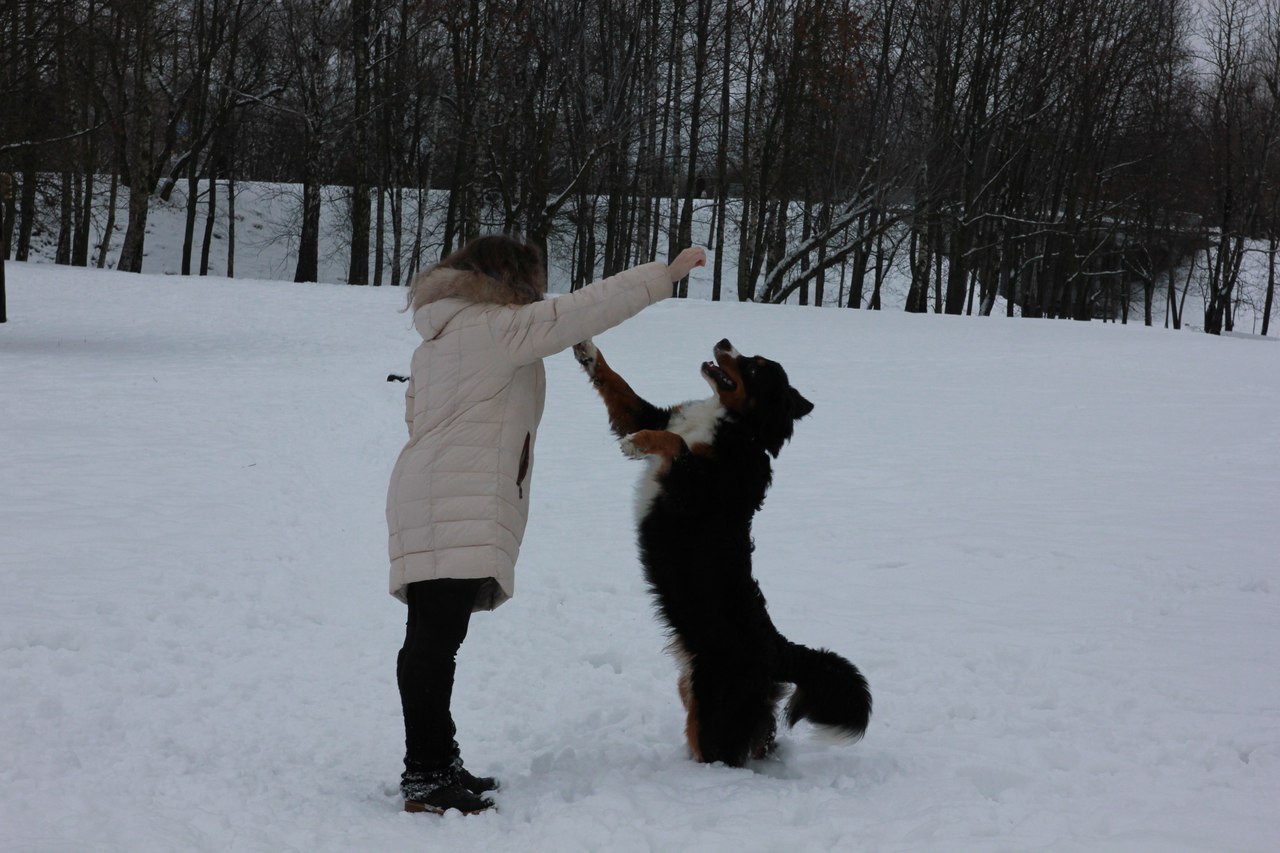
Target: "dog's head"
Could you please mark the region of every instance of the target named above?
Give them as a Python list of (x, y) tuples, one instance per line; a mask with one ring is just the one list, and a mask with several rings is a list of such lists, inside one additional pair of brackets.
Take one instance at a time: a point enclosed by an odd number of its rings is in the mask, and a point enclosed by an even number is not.
[(743, 356), (724, 338), (713, 349), (713, 360), (702, 364), (702, 372), (723, 405), (751, 430), (769, 453), (776, 458), (782, 446), (793, 434), (794, 422), (810, 413), (815, 407), (790, 385), (787, 375), (780, 364), (760, 356)]

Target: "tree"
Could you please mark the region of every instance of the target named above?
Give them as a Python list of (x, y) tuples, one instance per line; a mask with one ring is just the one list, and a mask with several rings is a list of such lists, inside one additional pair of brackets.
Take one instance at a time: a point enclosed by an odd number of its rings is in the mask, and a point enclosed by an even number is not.
[(1259, 220), (1269, 163), (1274, 154), (1280, 122), (1273, 101), (1267, 105), (1261, 96), (1265, 91), (1263, 72), (1265, 52), (1254, 48), (1260, 41), (1265, 44), (1265, 33), (1260, 33), (1257, 10), (1245, 0), (1215, 0), (1206, 11), (1206, 34), (1209, 51), (1210, 83), (1204, 94), (1200, 130), (1208, 161), (1211, 192), (1206, 220), (1212, 226), (1204, 331), (1214, 335), (1233, 328), (1232, 304), (1246, 248), (1246, 239)]
[(351, 190), (351, 234), (348, 284), (369, 284), (370, 185), (369, 180), (369, 122), (371, 113), (369, 80), (370, 70), (370, 0), (351, 0), (352, 70), (354, 96), (352, 121), (354, 130), (353, 155), (353, 178)]
[(340, 130), (349, 119), (348, 87), (351, 77), (349, 59), (342, 47), (349, 42), (350, 16), (346, 14), (341, 0), (282, 0), (278, 4), (280, 33), (283, 39), (283, 59), (287, 80), (279, 109), (291, 116), (299, 142), (299, 163), (302, 192), (297, 264), (294, 278), (295, 282), (316, 282), (319, 277), (320, 214), (323, 189)]
[(110, 94), (123, 183), (129, 188), (128, 221), (117, 268), (124, 271), (142, 272), (147, 220), (152, 196), (185, 131), (188, 112), (195, 91), (196, 75), (174, 51), (183, 20), (170, 0), (142, 1), (116, 3), (115, 11), (122, 37), (111, 41), (108, 56)]
[(8, 240), (8, 216), (11, 205), (12, 189), (12, 176), (7, 173), (0, 173), (0, 323), (7, 322), (7, 301), (5, 277), (5, 268), (8, 262), (9, 249)]
[[(1274, 307), (1277, 272), (1277, 260), (1280, 253), (1280, 159), (1268, 150), (1269, 156), (1261, 168), (1263, 202), (1260, 208), (1263, 212), (1263, 230), (1267, 238), (1267, 281), (1262, 312), (1261, 335), (1267, 336)], [(1259, 65), (1266, 98), (1265, 114), (1267, 118), (1265, 129), (1273, 146), (1280, 131), (1280, 33), (1280, 9), (1273, 4), (1264, 8), (1258, 47)]]

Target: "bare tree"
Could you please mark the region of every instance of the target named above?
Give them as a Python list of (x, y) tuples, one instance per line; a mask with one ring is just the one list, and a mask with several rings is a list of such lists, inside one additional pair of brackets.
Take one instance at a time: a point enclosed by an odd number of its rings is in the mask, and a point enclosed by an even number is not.
[(122, 183), (129, 188), (128, 220), (117, 268), (124, 271), (142, 272), (144, 245), (151, 197), (177, 147), (181, 129), (186, 127), (187, 114), (195, 89), (195, 75), (173, 48), (183, 23), (174, 3), (158, 0), (151, 2), (120, 3), (115, 9), (124, 37), (112, 43), (107, 57), (120, 164), (123, 172)]
[(1266, 42), (1265, 23), (1259, 19), (1260, 9), (1244, 0), (1215, 0), (1206, 11), (1206, 38), (1209, 48), (1210, 85), (1204, 94), (1200, 130), (1210, 168), (1211, 194), (1207, 220), (1211, 227), (1204, 331), (1215, 335), (1233, 328), (1232, 304), (1250, 231), (1255, 227), (1261, 214), (1269, 163), (1274, 157), (1280, 120), (1273, 100), (1265, 102), (1265, 52), (1255, 46)]
[(351, 191), (351, 232), (348, 283), (360, 285), (369, 283), (370, 186), (369, 181), (369, 125), (372, 112), (370, 101), (370, 35), (371, 15), (370, 0), (350, 0), (353, 94), (353, 175)]
[(7, 300), (5, 278), (5, 268), (8, 262), (9, 247), (8, 242), (9, 229), (8, 224), (9, 211), (11, 207), (12, 187), (13, 183), (12, 176), (7, 173), (0, 173), (0, 323), (7, 322)]
[(297, 263), (294, 281), (313, 282), (318, 280), (320, 225), (323, 188), (340, 130), (347, 122), (349, 113), (350, 64), (344, 48), (349, 41), (350, 18), (342, 0), (281, 0), (278, 6), (285, 65), (289, 76), (280, 108), (293, 117), (299, 138), (302, 195)]
[(1268, 141), (1268, 156), (1260, 168), (1262, 179), (1262, 229), (1267, 239), (1267, 280), (1262, 312), (1261, 334), (1267, 336), (1269, 329), (1271, 316), (1275, 306), (1275, 294), (1277, 274), (1277, 260), (1280, 248), (1280, 158), (1275, 155), (1273, 148), (1280, 133), (1280, 8), (1273, 4), (1264, 7), (1258, 41), (1258, 62), (1265, 94), (1264, 131)]

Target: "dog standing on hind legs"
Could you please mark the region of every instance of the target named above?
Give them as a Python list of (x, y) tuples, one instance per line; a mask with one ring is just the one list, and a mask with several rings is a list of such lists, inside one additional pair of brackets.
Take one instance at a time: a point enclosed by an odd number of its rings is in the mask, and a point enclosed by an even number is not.
[(711, 398), (663, 408), (642, 399), (609, 365), (591, 340), (575, 346), (574, 354), (604, 401), (612, 428), (627, 455), (650, 462), (637, 497), (638, 541), (645, 575), (681, 670), (677, 687), (687, 714), (686, 737), (695, 760), (737, 766), (768, 755), (775, 747), (776, 707), (788, 684), (795, 685), (785, 711), (788, 726), (804, 718), (840, 739), (857, 740), (866, 730), (873, 702), (865, 679), (854, 665), (836, 653), (791, 642), (775, 629), (752, 571), (751, 519), (762, 505), (772, 477), (772, 463), (792, 434), (795, 422), (809, 414), (814, 406), (793, 388), (780, 364), (759, 356), (745, 357), (723, 339), (700, 371), (713, 390)]

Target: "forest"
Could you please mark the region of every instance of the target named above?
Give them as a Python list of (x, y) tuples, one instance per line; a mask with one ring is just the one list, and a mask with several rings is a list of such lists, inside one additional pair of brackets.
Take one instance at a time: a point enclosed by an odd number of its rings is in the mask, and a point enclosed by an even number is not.
[(35, 232), (53, 235), (58, 263), (141, 271), (148, 214), (154, 201), (187, 190), (182, 273), (205, 274), (214, 217), (234, 217), (238, 181), (297, 185), (295, 281), (316, 281), (322, 188), (343, 187), (350, 285), (403, 285), (414, 271), (483, 231), (519, 232), (562, 261), (573, 287), (693, 242), (695, 211), (708, 212), (714, 299), (878, 309), (893, 269), (907, 278), (906, 311), (1120, 321), (1231, 332), (1242, 306), (1258, 317), (1265, 336), (1273, 310), (1280, 227), (1280, 5), (1263, 0), (354, 0), (0, 0), (0, 246), (6, 259), (27, 260)]

